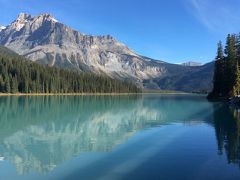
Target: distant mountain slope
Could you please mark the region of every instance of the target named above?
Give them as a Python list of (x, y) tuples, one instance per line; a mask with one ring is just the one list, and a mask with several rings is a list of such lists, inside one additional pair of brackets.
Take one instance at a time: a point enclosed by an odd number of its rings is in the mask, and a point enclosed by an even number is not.
[(195, 92), (193, 91), (200, 92), (208, 92), (212, 87), (212, 82), (214, 63), (212, 62), (199, 67), (197, 67), (186, 73), (183, 73), (171, 76), (160, 78), (154, 80), (161, 88), (166, 90), (168, 89), (182, 91)]
[(175, 67), (168, 67), (170, 72), (170, 73), (164, 76), (156, 78), (144, 80), (143, 83), (145, 88), (148, 89), (157, 89), (159, 88), (163, 90), (173, 90), (191, 92), (208, 92), (211, 90), (212, 86), (212, 82), (214, 63), (212, 62), (202, 66), (196, 67), (191, 67), (183, 69), (175, 69)]
[(0, 45), (0, 53), (1, 57), (6, 57), (19, 58), (23, 58), (20, 56), (15, 52), (5, 47)]
[[(47, 64), (51, 66), (57, 66), (63, 68), (77, 69), (77, 70), (85, 72), (92, 72), (98, 74), (105, 74), (111, 77), (121, 79), (130, 79), (140, 86), (148, 88), (163, 89), (166, 87), (177, 89), (179, 86), (167, 86), (167, 84), (161, 84), (161, 81), (168, 82), (168, 78), (178, 77), (185, 75), (187, 78), (187, 74), (199, 71), (195, 67), (170, 64), (162, 61), (154, 60), (150, 58), (139, 55), (109, 35), (105, 36), (97, 36), (85, 35), (59, 22), (49, 14), (43, 14), (34, 17), (28, 14), (21, 13), (17, 18), (17, 19), (0, 31), (0, 44), (9, 48), (29, 59), (37, 62), (41, 64)], [(207, 83), (201, 80), (199, 76), (199, 85)], [(148, 82), (154, 82), (154, 87)], [(193, 89), (183, 88), (188, 91)], [(213, 77), (209, 76), (209, 80)]]
[(183, 63), (180, 65), (187, 66), (202, 66), (202, 64), (198, 62), (190, 61), (188, 62)]

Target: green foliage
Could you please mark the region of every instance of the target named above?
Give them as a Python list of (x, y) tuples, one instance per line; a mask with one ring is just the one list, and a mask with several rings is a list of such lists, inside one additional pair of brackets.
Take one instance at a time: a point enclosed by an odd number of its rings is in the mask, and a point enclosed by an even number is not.
[(239, 67), (240, 69), (239, 64), (237, 61), (237, 63), (235, 75), (236, 78), (234, 88), (233, 86), (233, 90), (234, 96), (236, 96), (240, 94), (240, 71)]
[(218, 44), (217, 56), (216, 57), (214, 73), (213, 84), (213, 91), (215, 94), (219, 94), (220, 95), (225, 91), (224, 89), (225, 87), (223, 85), (223, 81), (225, 72), (224, 69), (225, 64), (224, 60), (225, 62), (223, 51), (222, 43), (221, 40)]
[(239, 68), (240, 58), (240, 36), (235, 34), (231, 35), (229, 34), (227, 37), (225, 51), (224, 49), (225, 55), (223, 54), (223, 50), (221, 42), (218, 43), (218, 49), (216, 58), (215, 63), (215, 67), (213, 84), (213, 88), (212, 92), (207, 96), (210, 98), (226, 98), (239, 95), (240, 93), (240, 72)]
[(82, 73), (75, 71), (66, 70), (53, 67), (49, 67), (44, 65), (40, 65), (26, 60), (22, 57), (3, 47), (0, 47), (0, 92), (5, 93), (137, 93), (142, 91), (133, 84), (128, 82), (124, 82), (117, 80), (104, 76), (99, 76), (92, 74), (86, 73)]

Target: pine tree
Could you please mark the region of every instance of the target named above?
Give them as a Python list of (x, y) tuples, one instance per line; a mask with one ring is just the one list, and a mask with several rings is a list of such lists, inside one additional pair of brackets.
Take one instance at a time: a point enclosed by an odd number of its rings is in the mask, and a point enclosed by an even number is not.
[(13, 93), (17, 93), (18, 91), (18, 86), (17, 79), (14, 77), (13, 76), (10, 80), (10, 92)]
[(218, 43), (218, 49), (216, 58), (215, 63), (215, 67), (213, 83), (213, 91), (209, 94), (209, 98), (229, 97), (238, 94), (239, 88), (239, 69), (238, 65), (240, 60), (240, 36), (232, 35), (229, 34), (227, 37), (226, 46), (224, 51), (226, 56), (224, 56), (221, 42)]
[(235, 44), (236, 48), (236, 57), (237, 59), (239, 65), (240, 63), (240, 32), (236, 37), (236, 46)]
[(6, 77), (5, 80), (5, 91), (6, 93), (10, 93), (11, 89), (10, 86), (10, 82), (9, 77)]
[(225, 93), (223, 93), (224, 91), (223, 81), (224, 77), (224, 57), (222, 44), (221, 40), (218, 44), (217, 57), (216, 55), (215, 64), (214, 74), (213, 85), (213, 94), (221, 96)]
[(238, 68), (240, 68), (238, 63), (237, 61), (235, 76), (236, 77), (235, 84), (233, 88), (233, 95), (235, 96), (240, 95), (240, 69)]
[(226, 49), (225, 47), (226, 61), (226, 72), (225, 76), (226, 78), (226, 90), (228, 94), (229, 95), (231, 96), (233, 92), (233, 87), (235, 83), (235, 76), (236, 58), (236, 37), (235, 35), (231, 35), (229, 34), (227, 38)]
[(2, 75), (0, 75), (0, 92), (4, 92), (5, 88), (5, 83), (4, 83)]

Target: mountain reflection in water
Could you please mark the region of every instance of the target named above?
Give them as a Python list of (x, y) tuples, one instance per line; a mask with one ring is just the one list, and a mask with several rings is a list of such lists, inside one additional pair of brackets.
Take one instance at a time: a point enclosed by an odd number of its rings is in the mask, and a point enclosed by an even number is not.
[(240, 160), (239, 121), (239, 113), (230, 110), (224, 105), (220, 103), (209, 103), (201, 96), (194, 96), (194, 99), (191, 95), (177, 96), (142, 95), (144, 96), (37, 96), (15, 97), (0, 97), (0, 157), (4, 158), (4, 161), (10, 161), (16, 168), (18, 174), (27, 174), (34, 171), (45, 174), (51, 171), (56, 167), (66, 161), (85, 152), (108, 152), (113, 150), (119, 144), (123, 144), (136, 133), (148, 128), (157, 127), (170, 124), (179, 123), (190, 125), (205, 123), (215, 127), (216, 134), (219, 150), (219, 154), (226, 153), (229, 163), (239, 164)]

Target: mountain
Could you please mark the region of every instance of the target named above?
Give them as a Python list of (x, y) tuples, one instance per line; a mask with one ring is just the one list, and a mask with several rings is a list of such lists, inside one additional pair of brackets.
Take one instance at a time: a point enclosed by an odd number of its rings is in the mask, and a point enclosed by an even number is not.
[(192, 61), (188, 61), (188, 62), (183, 63), (180, 65), (187, 66), (202, 66), (202, 63)]
[(165, 77), (156, 78), (152, 81), (162, 88), (164, 90), (169, 90), (169, 89), (173, 90), (191, 92), (209, 92), (209, 91), (212, 87), (212, 80), (214, 65), (213, 61), (202, 66), (193, 67), (191, 71), (179, 73), (174, 75), (170, 75)]
[[(111, 77), (121, 79), (129, 79), (139, 85), (146, 88), (162, 89), (162, 85), (158, 83), (154, 83), (154, 85), (145, 82), (157, 81), (155, 80), (158, 79), (167, 78), (184, 74), (187, 78), (189, 74), (199, 70), (194, 67), (172, 64), (142, 56), (129, 49), (125, 44), (121, 43), (109, 35), (103, 36), (98, 36), (86, 35), (75, 30), (59, 22), (52, 16), (48, 14), (42, 14), (34, 17), (28, 14), (20, 13), (17, 19), (0, 31), (0, 45), (3, 45), (13, 50), (19, 54), (31, 60), (41, 64), (47, 64), (50, 66), (58, 66), (56, 67), (75, 69), (85, 72), (92, 72), (98, 74), (105, 74)], [(199, 74), (199, 83), (201, 86), (201, 74)], [(211, 83), (212, 74), (209, 78)], [(212, 86), (210, 82), (209, 87)]]

